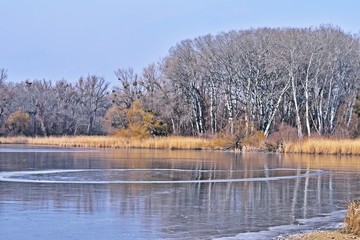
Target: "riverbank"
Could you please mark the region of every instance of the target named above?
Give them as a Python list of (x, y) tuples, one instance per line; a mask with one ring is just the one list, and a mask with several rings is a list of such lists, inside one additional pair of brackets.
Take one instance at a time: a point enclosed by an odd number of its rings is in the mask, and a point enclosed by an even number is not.
[(349, 240), (360, 239), (360, 237), (352, 234), (347, 234), (343, 233), (339, 230), (333, 230), (331, 231), (322, 231), (309, 233), (301, 234), (296, 234), (285, 239), (288, 240), (326, 240), (330, 239), (339, 240)]
[(132, 148), (155, 149), (184, 150), (223, 150), (231, 148), (231, 140), (226, 138), (215, 138), (211, 139), (190, 137), (181, 137), (177, 136), (141, 139), (117, 137), (113, 136), (62, 136), (60, 137), (1, 137), (0, 140), (0, 144), (22, 144), (45, 145), (51, 145), (65, 147), (80, 147), (103, 148)]
[(343, 239), (347, 240), (348, 239), (360, 239), (360, 200), (354, 200), (348, 204), (348, 209), (344, 221), (344, 227), (340, 229), (331, 231), (319, 231), (310, 233), (293, 235), (285, 239), (290, 240), (316, 240), (335, 239), (339, 239), (337, 240)]
[(291, 153), (312, 154), (320, 154), (343, 155), (360, 155), (360, 139), (337, 139), (315, 138), (311, 138), (305, 140), (288, 142), (284, 143), (281, 152), (286, 153)]
[[(66, 147), (81, 147), (104, 148), (132, 148), (155, 149), (184, 150), (234, 150), (236, 145), (232, 137), (205, 138), (195, 137), (184, 137), (180, 136), (158, 137), (141, 139), (120, 137), (116, 136), (61, 136), (59, 137), (0, 137), (0, 144), (22, 144), (45, 145), (50, 145)], [(272, 152), (276, 151), (282, 153), (313, 154), (321, 155), (325, 154), (332, 155), (360, 155), (360, 139), (337, 139), (313, 138), (299, 141), (289, 141), (279, 144), (269, 143), (262, 139), (255, 140), (240, 146), (243, 152)]]

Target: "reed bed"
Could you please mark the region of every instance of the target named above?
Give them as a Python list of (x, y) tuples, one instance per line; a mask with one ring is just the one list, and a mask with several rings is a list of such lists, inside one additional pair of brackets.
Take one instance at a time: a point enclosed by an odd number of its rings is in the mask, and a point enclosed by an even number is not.
[(289, 142), (285, 143), (283, 148), (283, 152), (288, 153), (296, 153), (317, 154), (350, 155), (360, 155), (360, 139), (306, 139), (308, 140)]
[[(186, 137), (176, 136), (148, 138), (142, 139), (113, 136), (62, 136), (60, 137), (0, 137), (0, 144), (17, 144), (52, 145), (66, 147), (82, 147), (105, 148), (133, 148), (156, 149), (169, 149), (200, 150), (221, 150), (230, 149), (234, 148), (233, 139), (225, 137), (219, 138), (208, 138)], [(307, 140), (288, 142), (284, 143), (281, 152), (288, 153), (321, 154), (344, 155), (360, 155), (360, 139), (305, 139)]]
[(221, 150), (227, 148), (231, 145), (231, 141), (226, 139), (218, 138), (210, 139), (190, 137), (182, 137), (176, 136), (140, 139), (111, 136), (63, 136), (61, 137), (37, 137), (33, 138), (27, 137), (12, 137), (0, 138), (0, 144), (19, 144), (48, 145), (52, 145), (66, 147), (82, 147), (105, 148), (133, 148), (156, 149), (169, 149), (200, 150)]

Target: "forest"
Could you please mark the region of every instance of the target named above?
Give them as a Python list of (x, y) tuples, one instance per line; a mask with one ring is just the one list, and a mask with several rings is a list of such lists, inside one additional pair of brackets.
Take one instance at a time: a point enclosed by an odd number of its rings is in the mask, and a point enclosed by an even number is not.
[(316, 136), (356, 137), (358, 135), (360, 110), (358, 100), (360, 78), (360, 48), (359, 35), (346, 33), (339, 28), (327, 25), (314, 28), (263, 28), (225, 32), (214, 35), (207, 35), (181, 41), (171, 48), (166, 56), (158, 62), (151, 63), (139, 73), (134, 72), (132, 68), (119, 68), (114, 71), (115, 87), (110, 88), (110, 83), (97, 74), (80, 77), (75, 83), (64, 79), (53, 82), (49, 80), (28, 79), (18, 83), (8, 82), (6, 68), (0, 69), (0, 136), (28, 136), (95, 135), (118, 134), (122, 136), (159, 136), (168, 135), (209, 137), (227, 134), (240, 138), (261, 133), (265, 138), (282, 134), (292, 135), (297, 138)]

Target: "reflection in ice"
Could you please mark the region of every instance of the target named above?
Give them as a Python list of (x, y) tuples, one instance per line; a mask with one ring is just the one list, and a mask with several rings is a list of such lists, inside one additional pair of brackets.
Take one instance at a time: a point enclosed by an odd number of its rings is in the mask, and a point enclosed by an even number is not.
[[(342, 221), (348, 201), (359, 196), (360, 190), (360, 156), (295, 155), (196, 151), (173, 151), (96, 149), (97, 151), (81, 152), (76, 149), (67, 149), (63, 152), (56, 148), (33, 149), (29, 146), (6, 146), (0, 152), (0, 225), (1, 239), (53, 240), (58, 239), (90, 240), (101, 239), (179, 239), (183, 240), (202, 239), (270, 239), (291, 234), (295, 232), (337, 227)], [(10, 152), (17, 147), (19, 152)]]
[(34, 146), (30, 146), (32, 147), (28, 147), (21, 149), (17, 148), (19, 147), (14, 147), (0, 148), (0, 153), (73, 153), (92, 152), (97, 152), (98, 150), (81, 149), (81, 148), (78, 149), (74, 148), (60, 148), (62, 147), (54, 148), (56, 147), (51, 148)]
[(63, 183), (102, 184), (108, 184), (112, 183), (123, 184), (127, 183), (134, 184), (138, 183), (143, 184), (166, 183), (164, 184), (175, 183), (200, 183), (233, 182), (275, 181), (273, 180), (291, 179), (315, 176), (325, 173), (325, 171), (321, 170), (296, 169), (286, 168), (277, 168), (275, 169), (265, 169), (248, 171), (234, 170), (197, 170), (175, 169), (84, 169), (62, 170), (19, 171), (5, 172), (0, 172), (0, 181), (12, 182), (45, 183)]

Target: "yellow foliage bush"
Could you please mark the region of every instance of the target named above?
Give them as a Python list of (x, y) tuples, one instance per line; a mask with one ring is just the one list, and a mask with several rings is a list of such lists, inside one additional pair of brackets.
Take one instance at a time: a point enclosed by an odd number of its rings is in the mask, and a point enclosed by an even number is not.
[(30, 118), (29, 114), (21, 111), (16, 111), (9, 116), (5, 123), (5, 127), (8, 134), (11, 135), (25, 135), (28, 133), (30, 125)]
[(130, 109), (121, 109), (117, 107), (113, 107), (108, 111), (103, 120), (103, 125), (108, 131), (108, 133), (115, 133), (116, 136), (128, 138), (143, 139), (148, 137), (152, 135), (155, 136), (166, 136), (169, 130), (167, 124), (160, 120), (156, 118), (154, 114), (150, 111), (144, 111), (142, 104), (138, 101), (134, 101)]

